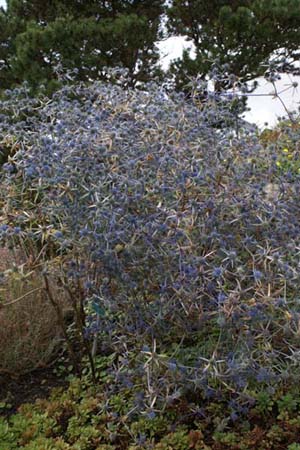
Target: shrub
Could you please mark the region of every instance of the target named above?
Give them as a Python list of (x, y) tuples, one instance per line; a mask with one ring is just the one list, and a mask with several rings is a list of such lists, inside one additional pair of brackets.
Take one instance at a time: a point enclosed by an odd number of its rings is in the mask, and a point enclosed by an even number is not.
[(267, 129), (262, 132), (260, 139), (263, 145), (267, 147), (270, 146), (275, 150), (277, 157), (276, 165), (281, 173), (285, 175), (287, 183), (292, 181), (294, 175), (300, 173), (300, 153), (299, 140), (300, 126), (299, 120), (294, 120), (293, 122), (285, 120), (279, 123), (275, 129), (271, 130)]
[[(20, 148), (3, 168), (0, 204), (4, 205), (0, 237), (9, 246), (20, 246), (35, 263), (34, 270), (40, 271), (50, 301), (54, 306), (58, 303), (48, 280), (53, 279), (63, 289), (74, 312), (78, 336), (91, 361), (96, 351), (96, 337), (101, 351), (115, 351), (119, 357), (114, 369), (115, 383), (110, 387), (111, 393), (139, 385), (140, 396), (133, 408), (142, 410), (151, 417), (158, 411), (184, 398), (197, 408), (202, 401), (220, 397), (230, 402), (232, 419), (246, 413), (253, 400), (249, 392), (257, 385), (275, 389), (286, 383), (298, 384), (299, 380), (299, 243), (300, 239), (299, 172), (286, 173), (280, 170), (278, 151), (272, 143), (262, 144), (256, 129), (245, 128), (230, 111), (232, 100), (218, 102), (212, 97), (199, 110), (197, 103), (151, 84), (143, 91), (125, 90), (120, 86), (95, 83), (64, 88), (50, 100), (41, 98), (39, 107), (34, 108), (25, 91), (7, 93), (8, 99), (0, 106), (4, 116), (0, 126), (0, 134), (13, 136)], [(273, 200), (266, 196), (265, 187), (270, 183), (278, 184), (280, 192)], [(292, 184), (292, 190), (281, 189), (285, 182)], [(22, 121), (15, 120), (22, 110)]]

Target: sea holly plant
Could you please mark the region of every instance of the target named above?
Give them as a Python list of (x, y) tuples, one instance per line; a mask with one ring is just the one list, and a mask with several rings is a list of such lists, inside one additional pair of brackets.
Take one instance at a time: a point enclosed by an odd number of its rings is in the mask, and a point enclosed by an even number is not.
[[(95, 352), (112, 352), (119, 356), (113, 368), (116, 384), (109, 387), (112, 392), (138, 385), (140, 392), (132, 411), (140, 409), (150, 417), (183, 397), (195, 403), (221, 395), (233, 401), (231, 409), (233, 417), (244, 414), (252, 400), (249, 393), (253, 385), (278, 386), (287, 382), (298, 383), (300, 244), (299, 173), (295, 170), (291, 179), (277, 164), (282, 156), (273, 142), (262, 141), (256, 128), (247, 126), (232, 112), (238, 99), (229, 97), (220, 100), (211, 95), (199, 106), (199, 98), (168, 91), (152, 83), (138, 90), (98, 82), (66, 86), (51, 97), (29, 98), (25, 88), (7, 93), (1, 104), (0, 140), (12, 139), (19, 146), (2, 167), (0, 200), (1, 208), (0, 238), (3, 245), (21, 249), (28, 258), (24, 269), (42, 274), (48, 299), (56, 310), (73, 358), (80, 365), (74, 346), (88, 356), (92, 369)], [(61, 288), (74, 315), (71, 329), (64, 324), (64, 317), (51, 287), (54, 283)], [(265, 188), (275, 184), (278, 196), (267, 195)], [(292, 189), (281, 188), (290, 182)]]

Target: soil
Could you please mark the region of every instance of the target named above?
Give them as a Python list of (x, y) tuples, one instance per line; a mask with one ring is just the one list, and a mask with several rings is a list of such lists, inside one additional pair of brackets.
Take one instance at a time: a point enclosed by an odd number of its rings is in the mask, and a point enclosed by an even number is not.
[(8, 375), (0, 374), (0, 404), (5, 403), (10, 406), (7, 408), (0, 409), (0, 416), (9, 416), (15, 413), (20, 405), (24, 403), (34, 403), (37, 398), (47, 398), (51, 390), (56, 387), (67, 387), (69, 383), (62, 377), (54, 373), (52, 368), (47, 367), (47, 368), (38, 369), (24, 375), (20, 375), (19, 377), (12, 377)]

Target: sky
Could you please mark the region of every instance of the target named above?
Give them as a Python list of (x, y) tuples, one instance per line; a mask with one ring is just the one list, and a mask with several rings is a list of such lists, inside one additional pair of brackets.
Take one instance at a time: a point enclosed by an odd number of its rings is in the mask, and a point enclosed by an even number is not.
[[(300, 77), (292, 77), (286, 74), (282, 74), (281, 79), (276, 82), (276, 88), (280, 98), (274, 96), (274, 89), (271, 84), (267, 82), (263, 77), (255, 79), (258, 83), (258, 87), (253, 94), (249, 96), (247, 105), (251, 111), (244, 113), (244, 119), (257, 125), (261, 128), (265, 128), (266, 125), (272, 128), (276, 124), (278, 117), (287, 116), (285, 107), (290, 111), (298, 111), (300, 104)], [(193, 44), (184, 37), (173, 37), (158, 43), (161, 55), (161, 63), (164, 69), (167, 68), (171, 60), (180, 57), (184, 48), (190, 49), (192, 55), (193, 53)], [(292, 88), (292, 82), (299, 82), (299, 88)]]
[[(297, 110), (300, 105), (300, 77), (291, 77), (287, 75), (282, 75), (282, 79), (276, 83), (277, 92), (285, 91), (280, 96), (281, 100), (271, 95), (265, 96), (261, 96), (261, 94), (272, 94), (273, 90), (272, 86), (262, 78), (257, 79), (259, 85), (253, 96), (249, 97), (248, 104), (250, 111), (245, 114), (244, 118), (249, 122), (256, 123), (259, 127), (263, 128), (266, 122), (270, 127), (275, 125), (278, 117), (286, 116), (286, 112), (282, 103), (282, 101), (288, 110)], [(161, 63), (163, 68), (167, 68), (171, 60), (180, 57), (184, 48), (190, 48), (192, 52), (192, 44), (183, 37), (173, 37), (158, 43), (161, 55)], [(299, 82), (299, 88), (295, 89), (291, 87), (293, 81)], [(6, 6), (6, 0), (0, 0), (0, 6)]]

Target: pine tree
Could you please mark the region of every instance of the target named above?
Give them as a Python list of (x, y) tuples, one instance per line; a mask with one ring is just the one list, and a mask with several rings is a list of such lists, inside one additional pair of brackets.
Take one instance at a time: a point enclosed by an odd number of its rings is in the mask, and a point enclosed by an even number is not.
[[(14, 28), (14, 36), (10, 35), (11, 45), (7, 58), (10, 66), (10, 77), (12, 84), (26, 80), (34, 87), (43, 84), (53, 86), (57, 84), (57, 69), (58, 65), (67, 71), (72, 70), (76, 71), (75, 79), (83, 81), (104, 78), (106, 74), (104, 67), (124, 66), (128, 71), (130, 81), (133, 86), (139, 81), (145, 81), (160, 73), (157, 69), (158, 51), (155, 44), (158, 39), (160, 27), (160, 18), (163, 11), (163, 1), (121, 0), (69, 0), (65, 1), (55, 0), (51, 1), (37, 0), (9, 0), (6, 13), (2, 12), (3, 17), (9, 25), (7, 29)], [(5, 33), (0, 30), (0, 45), (5, 42)], [(0, 67), (0, 77), (8, 76), (7, 72), (2, 75)]]
[(15, 34), (16, 30), (14, 21), (9, 21), (4, 9), (0, 7), (0, 90), (2, 89), (9, 88), (14, 81), (12, 77), (11, 65), (10, 61), (14, 46), (13, 41), (13, 37)]
[(190, 76), (205, 76), (217, 60), (220, 65), (227, 65), (227, 71), (236, 75), (243, 81), (247, 81), (263, 74), (266, 69), (263, 64), (269, 61), (270, 56), (276, 54), (277, 66), (286, 72), (295, 70), (294, 62), (299, 58), (300, 38), (300, 0), (294, 0), (181, 0), (174, 0), (168, 11), (168, 29), (170, 34), (185, 35), (194, 43), (196, 51), (196, 57), (192, 59), (186, 51), (182, 59), (175, 62), (170, 71), (176, 79), (177, 86), (182, 87), (186, 84)]

